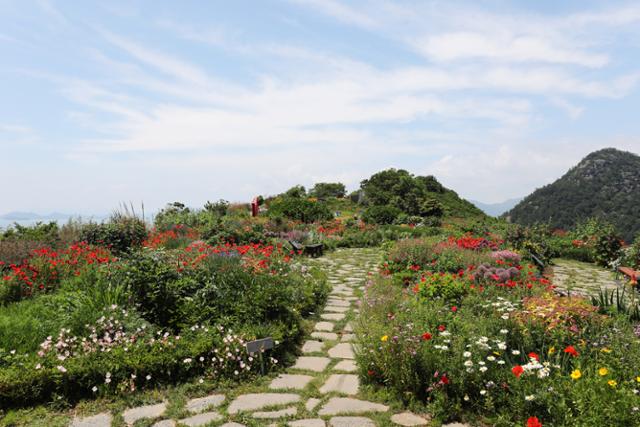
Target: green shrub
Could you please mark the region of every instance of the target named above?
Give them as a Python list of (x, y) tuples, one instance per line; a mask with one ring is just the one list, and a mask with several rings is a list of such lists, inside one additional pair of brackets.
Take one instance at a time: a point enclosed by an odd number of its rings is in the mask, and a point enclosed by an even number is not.
[(104, 223), (88, 223), (83, 227), (81, 235), (82, 240), (92, 245), (108, 247), (111, 251), (117, 254), (122, 254), (142, 245), (147, 236), (147, 231), (145, 223), (141, 219), (134, 217), (121, 217), (112, 219)]
[(367, 208), (363, 213), (362, 217), (365, 222), (369, 224), (392, 224), (401, 213), (401, 210), (395, 207), (391, 206), (378, 205), (374, 205)]
[(333, 215), (325, 203), (300, 197), (286, 196), (282, 196), (274, 199), (269, 203), (268, 210), (269, 217), (276, 217), (281, 216), (289, 219), (301, 221), (305, 223), (332, 219)]

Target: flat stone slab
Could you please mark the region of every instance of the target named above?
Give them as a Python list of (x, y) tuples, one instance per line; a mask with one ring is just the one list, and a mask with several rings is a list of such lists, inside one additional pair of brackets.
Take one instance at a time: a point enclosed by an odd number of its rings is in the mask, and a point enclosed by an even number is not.
[(356, 298), (354, 297), (347, 297), (344, 299), (329, 299), (327, 302), (328, 305), (343, 307), (350, 307), (351, 303), (345, 299), (348, 298)]
[(302, 356), (297, 359), (296, 364), (291, 369), (308, 370), (315, 372), (320, 372), (324, 371), (330, 362), (330, 359), (326, 357)]
[(332, 321), (338, 321), (342, 320), (347, 316), (343, 313), (324, 313), (320, 315), (322, 319)]
[(300, 400), (300, 396), (296, 394), (274, 393), (252, 393), (250, 394), (240, 395), (230, 404), (227, 410), (228, 414), (235, 414), (242, 411), (247, 411), (256, 410), (271, 406), (284, 405), (297, 402)]
[(299, 420), (291, 422), (290, 421), (287, 425), (290, 427), (325, 427), (325, 423), (324, 420), (320, 419), (302, 419), (304, 420)]
[(146, 418), (155, 418), (159, 417), (163, 415), (166, 409), (166, 401), (158, 404), (142, 406), (128, 409), (124, 411), (123, 416), (124, 422), (128, 425), (132, 425), (138, 420)]
[(398, 425), (405, 426), (425, 426), (429, 424), (430, 420), (421, 417), (409, 412), (403, 412), (405, 413), (396, 414), (391, 417), (391, 421)]
[(335, 324), (334, 323), (322, 321), (315, 324), (314, 330), (319, 331), (332, 332), (335, 326)]
[(325, 311), (332, 312), (342, 313), (346, 313), (351, 308), (347, 307), (335, 306), (329, 306), (329, 305), (325, 307)]
[(278, 389), (293, 389), (300, 390), (304, 389), (309, 382), (313, 380), (313, 376), (305, 375), (281, 374), (270, 383), (269, 388), (273, 390)]
[(357, 371), (357, 367), (356, 363), (352, 360), (342, 360), (335, 365), (332, 370), (334, 371), (353, 372)]
[(186, 425), (190, 427), (198, 427), (203, 426), (210, 423), (214, 421), (219, 421), (223, 419), (223, 416), (216, 412), (203, 412), (205, 413), (198, 414), (188, 418), (182, 419), (179, 422)]
[(371, 419), (363, 417), (334, 417), (330, 419), (329, 424), (332, 427), (376, 427), (375, 423)]
[(105, 412), (93, 416), (85, 417), (76, 417), (71, 421), (70, 427), (110, 427), (113, 418), (111, 414)]
[(442, 425), (442, 427), (471, 427), (470, 425), (465, 423), (465, 424), (460, 423), (456, 422), (453, 423), (445, 424)]
[(324, 347), (324, 343), (320, 341), (311, 340), (307, 340), (304, 344), (302, 348), (302, 352), (305, 353), (321, 352), (322, 351)]
[(252, 417), (260, 419), (274, 419), (281, 418), (289, 416), (297, 415), (297, 408), (294, 407), (290, 407), (277, 411), (256, 412), (252, 414)]
[(359, 390), (359, 380), (357, 375), (349, 374), (332, 374), (325, 383), (319, 390), (323, 395), (332, 392), (337, 392), (342, 394), (353, 395), (357, 394)]
[(161, 420), (163, 421), (159, 421), (153, 424), (152, 427), (174, 427), (178, 424), (176, 424), (176, 421), (172, 420)]
[(305, 409), (309, 412), (313, 411), (317, 405), (321, 402), (321, 400), (316, 398), (310, 398), (305, 404)]
[(195, 398), (188, 401), (185, 407), (189, 412), (201, 412), (212, 407), (217, 407), (221, 405), (225, 400), (225, 396), (220, 394), (211, 395), (199, 398)]
[(349, 323), (344, 327), (344, 331), (347, 332), (353, 332), (353, 327), (351, 323)]
[(343, 342), (350, 342), (354, 340), (355, 339), (355, 335), (350, 333), (347, 333), (342, 335), (341, 340)]
[(229, 422), (231, 423), (226, 423), (220, 426), (221, 427), (246, 427), (245, 425), (233, 422)]
[(340, 343), (330, 349), (329, 349), (328, 353), (331, 358), (352, 359), (356, 359), (354, 354), (352, 345), (349, 343)]
[(318, 339), (324, 340), (331, 341), (337, 340), (338, 338), (337, 334), (332, 332), (311, 332), (311, 337)]
[(333, 397), (319, 410), (318, 414), (322, 416), (329, 415), (352, 414), (357, 414), (371, 412), (384, 412), (388, 411), (389, 407), (381, 404), (350, 398)]

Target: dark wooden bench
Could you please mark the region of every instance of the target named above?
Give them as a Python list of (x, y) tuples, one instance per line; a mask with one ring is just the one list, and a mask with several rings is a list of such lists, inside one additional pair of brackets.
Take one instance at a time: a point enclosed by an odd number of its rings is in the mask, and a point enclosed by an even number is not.
[(307, 245), (303, 245), (298, 242), (294, 241), (288, 241), (292, 247), (294, 251), (298, 253), (302, 253), (309, 256), (314, 257), (322, 256), (323, 254), (324, 245), (322, 243)]
[(629, 267), (619, 267), (618, 270), (621, 273), (625, 276), (626, 276), (632, 281), (636, 283), (640, 277), (640, 271), (637, 271)]

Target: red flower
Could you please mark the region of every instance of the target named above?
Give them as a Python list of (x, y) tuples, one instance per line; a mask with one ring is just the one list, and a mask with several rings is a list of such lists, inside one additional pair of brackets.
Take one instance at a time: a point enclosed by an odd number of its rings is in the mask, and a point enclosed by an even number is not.
[(564, 349), (564, 353), (566, 353), (574, 357), (577, 357), (579, 354), (577, 350), (572, 346), (568, 346)]
[(525, 427), (542, 427), (542, 424), (537, 417), (530, 417), (527, 421), (527, 426)]
[(521, 376), (524, 371), (524, 369), (522, 366), (518, 365), (517, 365), (512, 368), (512, 373), (518, 378)]
[(440, 383), (445, 385), (450, 383), (448, 382), (450, 382), (446, 374), (443, 374), (440, 379)]
[(452, 312), (456, 312), (458, 310), (457, 306), (452, 306), (451, 309)]
[(422, 334), (422, 339), (425, 341), (429, 340), (433, 337), (432, 336), (430, 333), (426, 332)]
[(528, 355), (529, 358), (532, 358), (536, 360), (536, 361), (540, 361), (539, 355), (534, 352), (530, 352)]
[(446, 330), (446, 327), (443, 325), (439, 325), (438, 328), (439, 331), (442, 332)]

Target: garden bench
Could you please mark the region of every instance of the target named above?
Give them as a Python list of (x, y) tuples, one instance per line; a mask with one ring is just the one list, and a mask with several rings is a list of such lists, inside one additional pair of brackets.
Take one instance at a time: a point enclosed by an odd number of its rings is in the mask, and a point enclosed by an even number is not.
[(637, 283), (638, 278), (640, 278), (640, 271), (637, 271), (629, 267), (620, 267), (619, 266), (618, 271), (619, 272), (626, 276), (631, 280)]
[(294, 241), (288, 241), (289, 243), (296, 252), (315, 257), (323, 255), (324, 246), (322, 243), (307, 245), (303, 245), (298, 242)]

